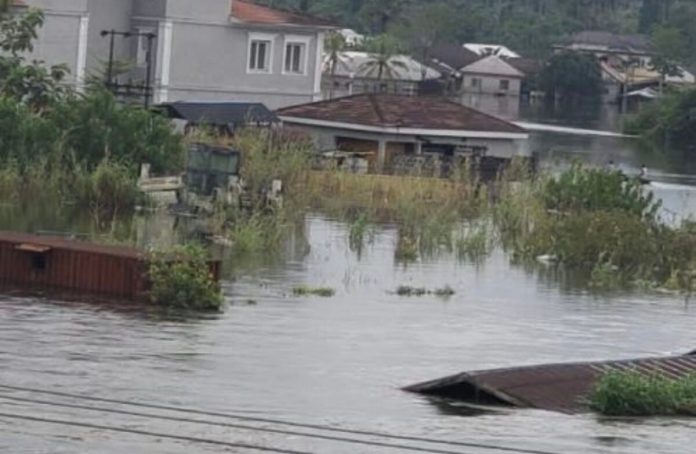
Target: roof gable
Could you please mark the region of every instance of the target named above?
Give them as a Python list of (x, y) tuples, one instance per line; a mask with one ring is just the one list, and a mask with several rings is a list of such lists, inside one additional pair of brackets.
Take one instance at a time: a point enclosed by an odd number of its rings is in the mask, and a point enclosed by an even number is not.
[(526, 134), (525, 130), (509, 122), (445, 99), (436, 97), (415, 97), (386, 94), (363, 94), (280, 109), (277, 113), (284, 120), (300, 119), (358, 125), (373, 128), (392, 128), (443, 131), (473, 131), (497, 133)]
[(491, 55), (475, 62), (459, 70), (463, 73), (478, 74), (497, 75), (511, 77), (516, 77), (523, 78), (524, 74), (505, 61), (495, 55)]
[(244, 23), (264, 25), (287, 26), (298, 26), (324, 28), (334, 28), (334, 25), (329, 21), (319, 18), (307, 15), (276, 9), (256, 4), (252, 2), (244, 0), (232, 0), (231, 13), (232, 18)]

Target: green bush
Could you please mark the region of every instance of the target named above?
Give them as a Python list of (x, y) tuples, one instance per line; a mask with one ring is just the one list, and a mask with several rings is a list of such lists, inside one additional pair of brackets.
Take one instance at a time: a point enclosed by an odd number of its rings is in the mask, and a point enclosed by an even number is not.
[(193, 245), (177, 246), (172, 252), (153, 252), (150, 262), (149, 275), (152, 285), (150, 293), (150, 298), (153, 303), (171, 308), (207, 311), (217, 311), (221, 309), (223, 304), (222, 294), (218, 284), (214, 280), (209, 269), (208, 255), (203, 248)]
[(692, 413), (696, 399), (696, 376), (691, 375), (678, 379), (671, 379), (659, 374), (645, 375), (635, 371), (624, 371), (622, 372), (610, 372), (603, 375), (591, 393), (590, 400), (591, 408), (604, 415), (613, 416), (666, 416), (679, 414)]
[(683, 90), (670, 93), (642, 111), (637, 117), (627, 124), (626, 133), (639, 135), (653, 144), (662, 146), (675, 147), (679, 149), (693, 149), (696, 139), (696, 89)]
[(587, 168), (577, 164), (557, 177), (548, 181), (544, 190), (544, 198), (545, 204), (548, 209), (566, 212), (612, 210), (621, 210), (633, 215), (651, 220), (655, 218), (660, 206), (651, 192), (646, 193), (638, 179), (628, 179), (621, 172)]

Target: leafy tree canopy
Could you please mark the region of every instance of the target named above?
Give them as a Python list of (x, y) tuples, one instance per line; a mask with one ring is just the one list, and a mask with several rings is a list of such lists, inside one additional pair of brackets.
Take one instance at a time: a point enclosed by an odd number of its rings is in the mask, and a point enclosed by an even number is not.
[(599, 64), (593, 56), (571, 52), (565, 52), (553, 56), (539, 75), (539, 85), (548, 95), (562, 98), (589, 97), (599, 96), (602, 92), (603, 86)]

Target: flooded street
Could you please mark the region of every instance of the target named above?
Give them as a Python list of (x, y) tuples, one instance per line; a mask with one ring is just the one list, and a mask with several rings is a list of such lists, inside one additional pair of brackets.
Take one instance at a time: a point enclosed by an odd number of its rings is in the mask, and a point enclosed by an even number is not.
[[(514, 265), (500, 249), (481, 264), (468, 263), (446, 254), (406, 266), (395, 260), (397, 233), (395, 226), (380, 226), (360, 256), (349, 249), (349, 226), (316, 213), (306, 216), (303, 239), (295, 239), (286, 257), (243, 263), (229, 258), (224, 289), (229, 308), (219, 316), (193, 319), (112, 305), (54, 301), (36, 297), (0, 296), (0, 452), (41, 454), (56, 453), (106, 453), (253, 452), (241, 447), (196, 443), (164, 434), (270, 447), (289, 452), (338, 453), (442, 452), (465, 453), (537, 452), (552, 453), (683, 453), (691, 440), (696, 421), (684, 419), (606, 420), (590, 414), (571, 416), (532, 410), (502, 409), (481, 414), (450, 401), (434, 400), (402, 391), (400, 387), (464, 371), (555, 362), (599, 360), (686, 353), (696, 348), (696, 307), (677, 295), (641, 292), (592, 294), (553, 269), (528, 269)], [(600, 166), (612, 159), (629, 173), (646, 161), (655, 177), (654, 191), (663, 201), (663, 218), (684, 219), (696, 214), (696, 195), (688, 166), (643, 154), (629, 140), (541, 134), (533, 139), (544, 167), (563, 166), (577, 158)], [(278, 425), (268, 419), (447, 441), (451, 444), (323, 431), (317, 428)], [(394, 292), (399, 285), (432, 288), (450, 286), (457, 292), (452, 298), (398, 296)], [(67, 224), (39, 217), (29, 223), (4, 215), (0, 228), (65, 229)], [(292, 287), (303, 284), (332, 287), (337, 293), (333, 298), (293, 297)], [(152, 408), (132, 408), (128, 401), (180, 407), (237, 415), (237, 419)], [(121, 400), (120, 404), (10, 390), (7, 385)], [(321, 434), (364, 441), (360, 444), (258, 429)], [(88, 427), (75, 427), (21, 418), (25, 417), (86, 423)], [(245, 428), (195, 423), (191, 420), (252, 426)], [(114, 432), (100, 426), (131, 429), (142, 433)]]

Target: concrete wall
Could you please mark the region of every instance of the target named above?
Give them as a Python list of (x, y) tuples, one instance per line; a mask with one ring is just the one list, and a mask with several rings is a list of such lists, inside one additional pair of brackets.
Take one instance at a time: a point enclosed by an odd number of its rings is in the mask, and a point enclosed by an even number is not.
[(167, 0), (133, 0), (133, 10), (135, 16), (154, 17), (160, 18), (161, 17), (165, 17), (166, 15)]
[[(34, 43), (34, 50), (27, 58), (44, 61), (48, 65), (66, 64), (70, 71), (67, 81), (72, 83), (85, 61), (81, 61), (79, 50), (81, 28), (86, 25), (82, 18), (87, 17), (87, 0), (25, 0), (26, 5), (43, 10), (45, 17), (45, 24), (38, 32), (38, 36)], [(16, 8), (19, 14), (23, 13), (24, 8)]]
[(176, 18), (197, 21), (209, 21), (217, 23), (224, 23), (228, 22), (231, 12), (231, 0), (167, 0), (166, 16), (170, 18)]
[[(512, 96), (519, 96), (521, 89), (521, 79), (502, 76), (491, 76), (475, 74), (464, 74), (463, 76), (462, 91), (468, 93), (502, 94), (506, 94)], [(502, 90), (500, 87), (500, 80), (507, 80), (509, 84), (508, 90)], [(478, 79), (481, 84), (477, 87), (473, 86), (473, 79)]]
[[(30, 5), (44, 9), (46, 14), (46, 25), (40, 32), (33, 58), (45, 60), (48, 64), (66, 63), (72, 72), (71, 82), (75, 82), (75, 75), (85, 73), (102, 74), (109, 55), (110, 38), (99, 36), (103, 30), (134, 31), (144, 27), (158, 34), (153, 46), (153, 80), (157, 86), (155, 100), (161, 102), (178, 100), (251, 101), (262, 102), (273, 108), (305, 103), (321, 99), (321, 55), (323, 51), (323, 34), (312, 29), (257, 28), (230, 22), (231, 0), (27, 0)], [(247, 69), (249, 58), (249, 39), (255, 33), (273, 36), (272, 69), (268, 74), (250, 73)], [(302, 75), (284, 74), (283, 68), (286, 38), (299, 39), (306, 41), (305, 55), (306, 69)], [(116, 37), (114, 57), (119, 60), (136, 62), (138, 38)], [(135, 70), (128, 76), (140, 81), (144, 76), (144, 67)]]
[[(320, 95), (320, 88), (316, 78), (318, 60), (316, 56), (321, 46), (317, 33), (308, 33), (256, 30), (244, 28), (237, 26), (182, 22), (177, 21), (172, 24), (170, 72), (167, 97), (169, 101), (184, 99), (254, 101), (264, 102), (271, 108), (309, 102)], [(273, 39), (271, 69), (269, 73), (249, 73), (247, 68), (249, 59), (249, 41), (256, 32)], [(306, 57), (307, 61), (305, 74), (299, 75), (282, 73), (286, 38), (291, 36), (307, 39)]]
[[(109, 56), (110, 38), (100, 36), (101, 30), (114, 30), (124, 32), (131, 31), (131, 23), (133, 0), (88, 0), (89, 26), (87, 62), (87, 73), (94, 75), (101, 75), (105, 70)], [(114, 58), (118, 61), (129, 61), (133, 59), (133, 51), (135, 38), (125, 38), (116, 36), (114, 42)]]
[[(307, 133), (312, 137), (315, 145), (319, 151), (331, 151), (336, 149), (336, 137), (347, 137), (364, 140), (377, 141), (387, 141), (387, 150), (397, 150), (392, 144), (415, 143), (419, 141), (415, 136), (401, 135), (387, 135), (329, 128), (298, 125), (288, 123), (293, 129)], [(488, 156), (508, 159), (517, 156), (531, 157), (531, 152), (528, 140), (522, 139), (513, 140), (509, 139), (496, 139), (448, 138), (426, 137), (434, 144), (444, 144), (486, 147)]]

